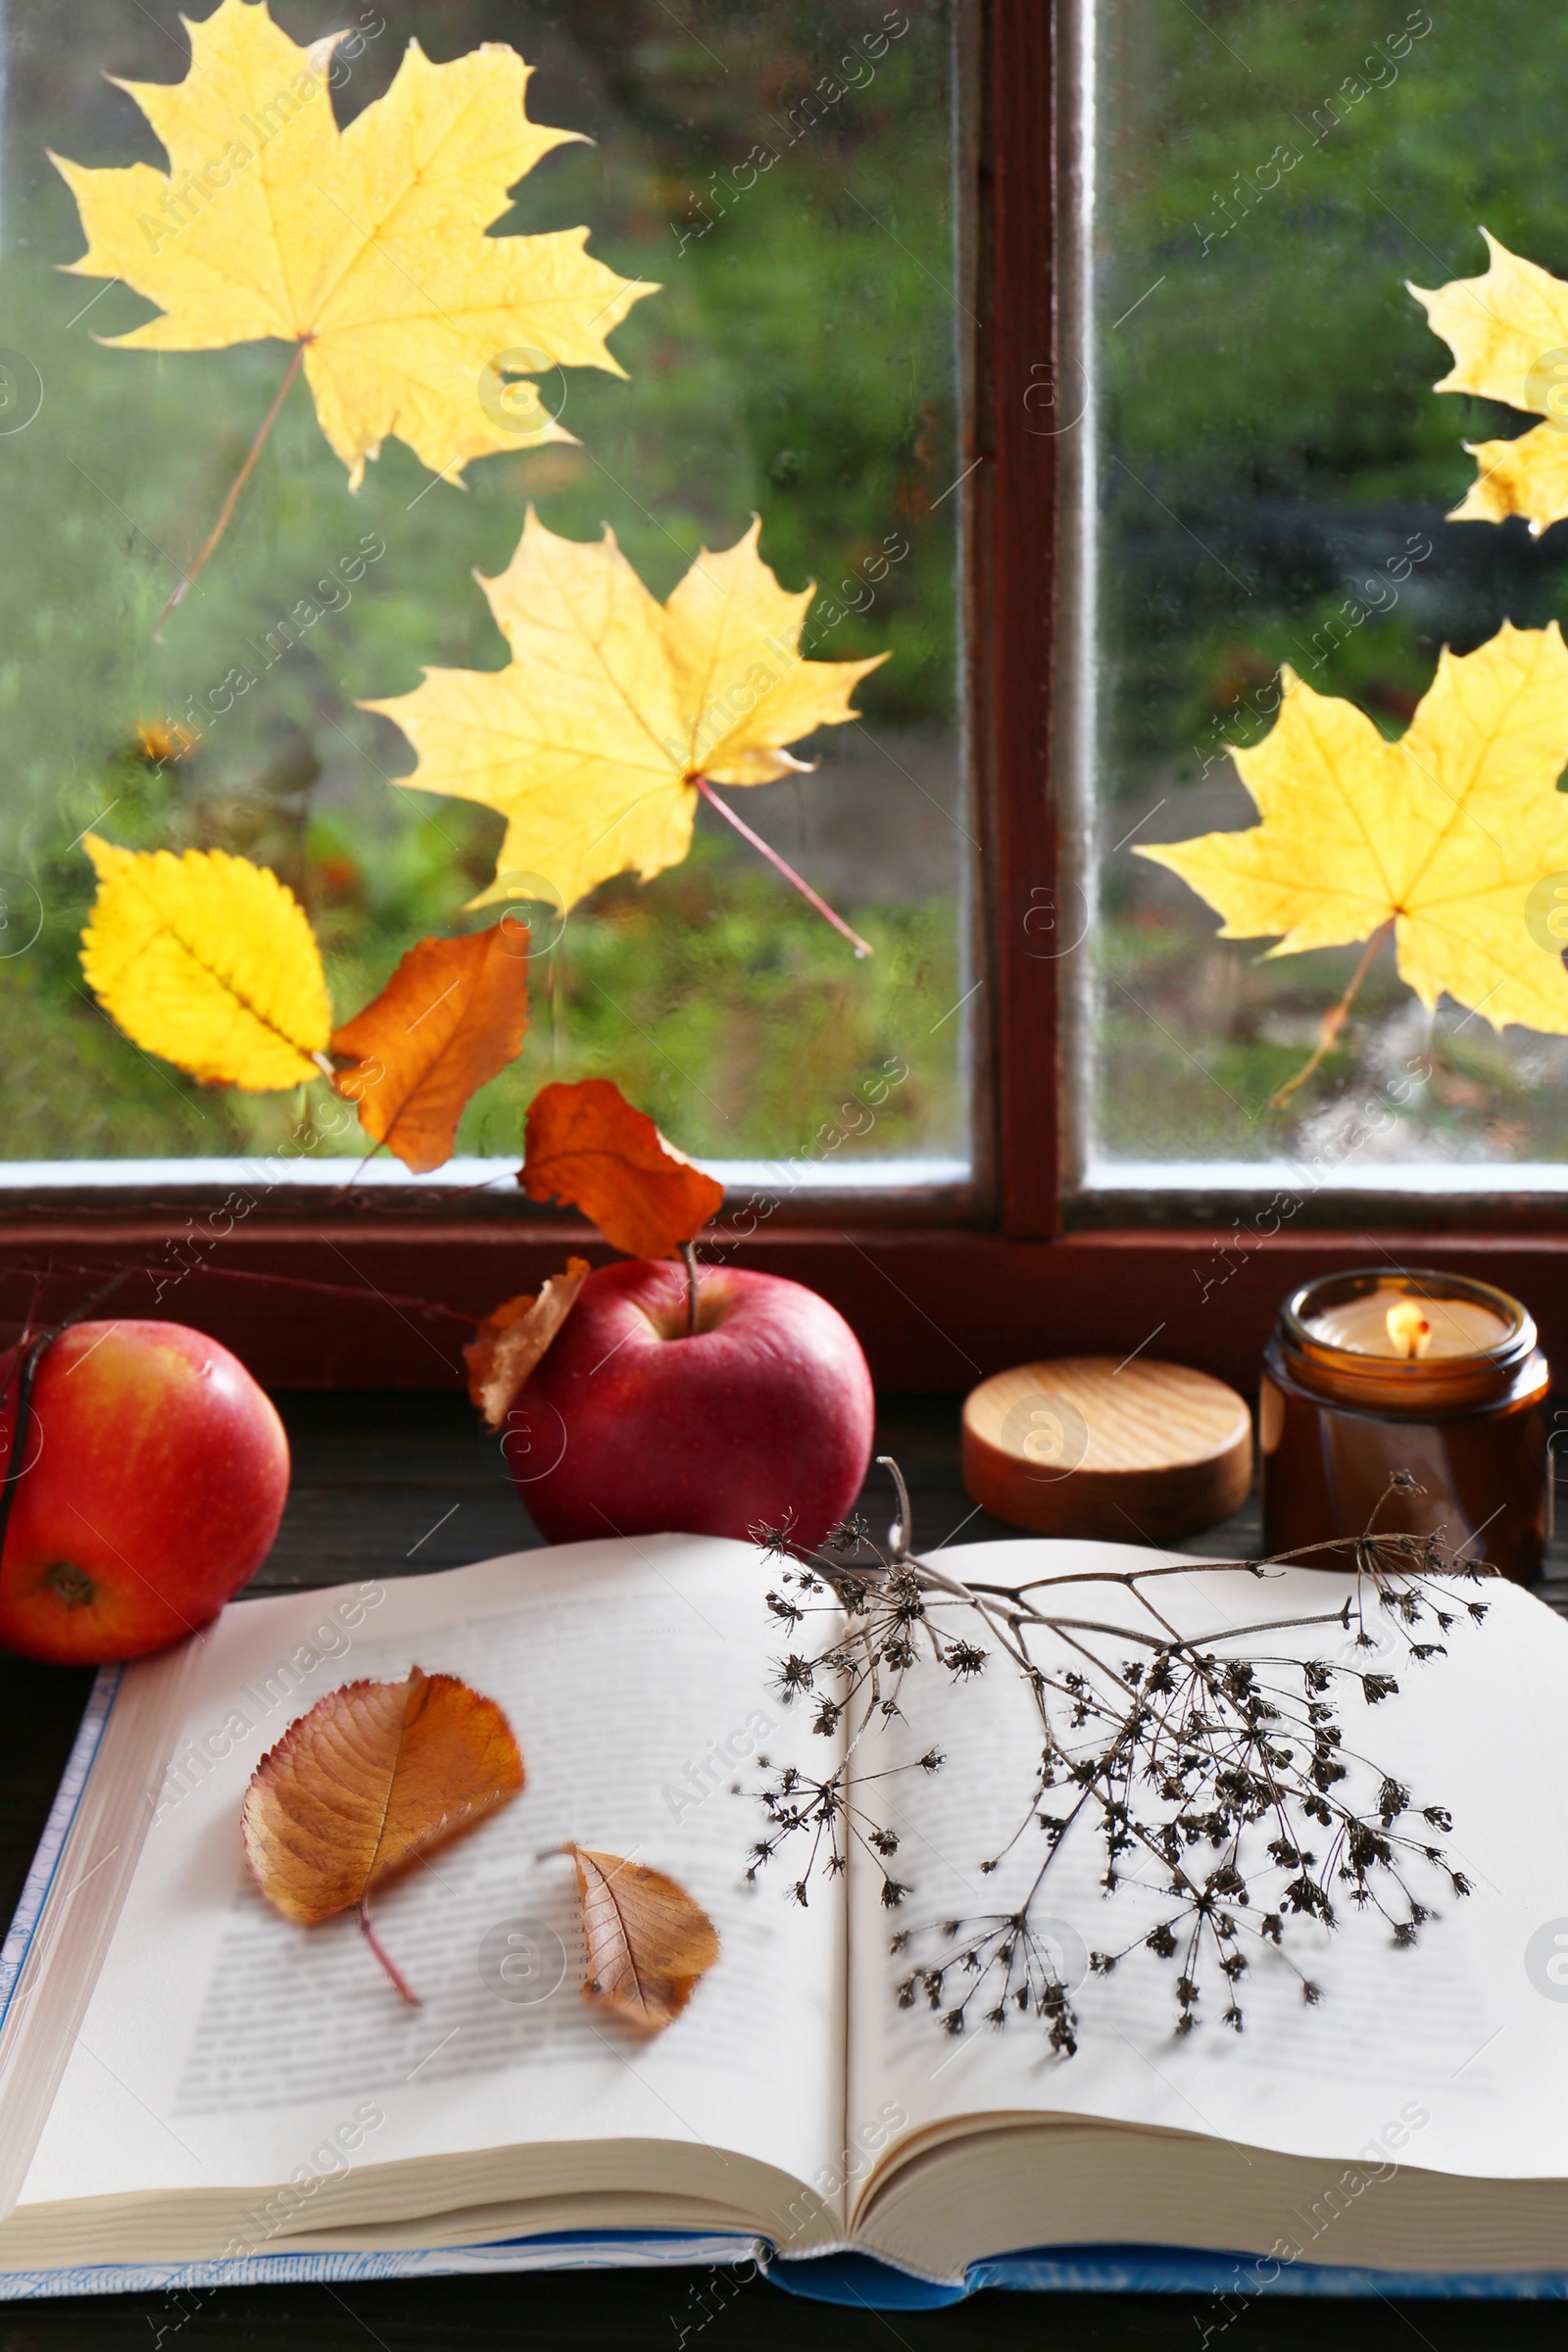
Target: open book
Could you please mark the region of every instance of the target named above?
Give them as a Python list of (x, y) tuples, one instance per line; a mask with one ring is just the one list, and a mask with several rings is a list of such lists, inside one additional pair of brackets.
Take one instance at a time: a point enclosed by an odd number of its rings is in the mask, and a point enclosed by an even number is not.
[[(994, 2257), (1088, 2248), (1220, 2249), (1274, 2277), (1296, 2265), (1505, 2279), (1568, 2270), (1568, 1628), (1518, 1589), (1491, 1586), (1486, 1626), (1454, 1631), (1446, 1657), (1399, 1670), (1399, 1695), (1347, 1721), (1347, 1738), (1454, 1816), (1447, 1850), (1476, 1892), (1442, 1900), (1416, 1950), (1397, 1949), (1375, 1913), (1290, 1931), (1323, 1996), (1304, 2007), (1295, 1973), (1254, 1961), (1242, 2035), (1214, 2024), (1174, 2038), (1169, 1970), (1146, 1954), (1078, 1985), (1079, 2054), (1054, 2058), (1036, 2018), (952, 2036), (923, 2006), (900, 2008), (880, 1873), (860, 1850), (801, 1908), (782, 1878), (745, 1885), (759, 1752), (823, 1768), (805, 1711), (780, 1703), (760, 1556), (741, 1544), (672, 1537), (537, 1551), (446, 1573), (241, 1603), (181, 1648), (107, 1677), (40, 1874), (48, 1889), (8, 1946), (12, 1991), (0, 2037), (0, 2270), (12, 2293), (154, 2277), (160, 2265), (218, 2265), (200, 2276), (265, 2276), (268, 2257), (341, 2257), (345, 2267), (504, 2245), (535, 2259), (731, 2259), (763, 2246), (782, 2264), (854, 2248), (932, 2282), (997, 2275)], [(304, 1931), (270, 1909), (246, 1879), (238, 1816), (251, 1771), (295, 1716), (348, 1679), (401, 1677), (412, 1663), (458, 1674), (505, 1706), (528, 1767), (523, 1794), (381, 1890), (377, 1930), (423, 2005), (401, 2003), (349, 1915)], [(876, 1804), (900, 1828), (906, 1923), (1005, 1906), (1005, 1879), (977, 1869), (1012, 1827), (1040, 1748), (1025, 1691), (998, 1656), (977, 1685), (911, 1676), (906, 1713), (861, 1747), (867, 1773), (939, 1744), (945, 1769), (881, 1782)], [(570, 1865), (536, 1858), (567, 1838), (666, 1871), (702, 1901), (720, 1931), (721, 1956), (664, 2034), (641, 2038), (582, 1996), (583, 1939)], [(1161, 1605), (1192, 1626), (1278, 1618), (1341, 1595), (1336, 1574), (1294, 1570), (1257, 1586), (1200, 1570), (1161, 1587)], [(1089, 1840), (1052, 1879), (1062, 1961), (1137, 1931), (1138, 1886), (1104, 1897)], [(1151, 1559), (1124, 1546), (1018, 1542), (943, 1552), (953, 1571), (1008, 1578)]]

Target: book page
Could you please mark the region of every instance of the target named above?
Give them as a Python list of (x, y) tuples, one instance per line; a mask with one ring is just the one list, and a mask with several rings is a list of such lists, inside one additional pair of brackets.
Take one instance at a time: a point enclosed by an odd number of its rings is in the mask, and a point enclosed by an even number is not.
[[(201, 1638), (140, 1861), (22, 2198), (22, 2209), (58, 2199), (288, 2181), (337, 2170), (518, 2143), (619, 2138), (692, 2143), (811, 2178), (839, 2148), (843, 2108), (844, 1910), (834, 1900), (790, 1912), (743, 1885), (752, 1815), (732, 1788), (777, 1725), (757, 1551), (743, 1544), (668, 1537), (561, 1547), (435, 1576), (240, 1603)], [(377, 1964), (352, 1913), (304, 1931), (277, 1914), (251, 1886), (239, 1842), (240, 1804), (259, 1756), (323, 1692), (355, 1678), (398, 1679), (414, 1664), (459, 1675), (506, 1708), (523, 1753), (528, 1785), (516, 1799), (375, 1892), (377, 1933), (422, 2003), (408, 2007)], [(706, 1907), (721, 1935), (721, 1957), (665, 2033), (644, 2039), (583, 1997), (584, 1948), (571, 1861), (536, 1858), (567, 1838), (668, 1872)]]
[[(895, 1915), (880, 1907), (878, 1875), (860, 1852), (851, 1862), (851, 2119), (893, 2097), (908, 2120), (903, 2137), (983, 2117), (1054, 2114), (1166, 2128), (1302, 2156), (1348, 2159), (1389, 2133), (1404, 2165), (1497, 2178), (1568, 2176), (1568, 1626), (1522, 1590), (1494, 1581), (1455, 1590), (1489, 1605), (1484, 1626), (1459, 1617), (1443, 1657), (1412, 1663), (1396, 1637), (1369, 1661), (1397, 1680), (1398, 1693), (1371, 1707), (1342, 1680), (1333, 1694), (1346, 1744), (1453, 1815), (1453, 1833), (1427, 1832), (1475, 1887), (1464, 1900), (1421, 1861), (1407, 1873), (1411, 1890), (1437, 1912), (1413, 1948), (1396, 1948), (1388, 1923), (1341, 1898), (1336, 1930), (1289, 1917), (1285, 1947), (1322, 1994), (1313, 2008), (1280, 1955), (1249, 1938), (1241, 2034), (1220, 2025), (1225, 1980), (1206, 1967), (1196, 2032), (1175, 2034), (1177, 1960), (1158, 1960), (1140, 1940), (1171, 1908), (1161, 1868), (1126, 1854), (1120, 1889), (1105, 1895), (1103, 1841), (1082, 1828), (1061, 1844), (1034, 1917), (1072, 1984), (1080, 2048), (1070, 2059), (1053, 2056), (1040, 2019), (1011, 2013), (1000, 2031), (975, 2014), (956, 2038), (924, 2004), (899, 2009), (894, 1986), (943, 1950), (940, 1922), (1008, 1912), (1022, 1900), (1048, 1849), (1032, 1825), (994, 1874), (981, 1873), (1025, 1814), (1042, 1740), (1022, 1678), (996, 1647), (977, 1682), (958, 1687), (925, 1666), (905, 1685), (905, 1721), (865, 1741), (857, 1761), (871, 1774), (939, 1744), (945, 1767), (880, 1781), (864, 1801), (901, 1835), (897, 1873), (914, 1888)], [(1159, 1604), (1185, 1633), (1340, 1607), (1352, 1582), (1340, 1572), (1292, 1570), (1259, 1582), (1203, 1571), (1157, 1586)], [(1157, 1556), (1118, 1545), (1012, 1541), (942, 1553), (949, 1570), (1009, 1583), (1069, 1567), (1128, 1567)], [(1335, 1625), (1266, 1637), (1274, 1653), (1367, 1664)], [(1132, 1623), (1118, 1587), (1076, 1588), (1076, 1614)], [(1266, 1863), (1254, 1911), (1268, 1907), (1293, 1873)], [(1088, 1954), (1131, 1947), (1108, 1978), (1087, 1973)], [(890, 1931), (914, 1931), (907, 1953), (889, 1953)], [(1113, 1663), (1131, 1652), (1114, 1642), (1098, 1645)], [(1062, 1644), (1055, 1663), (1083, 1665)]]

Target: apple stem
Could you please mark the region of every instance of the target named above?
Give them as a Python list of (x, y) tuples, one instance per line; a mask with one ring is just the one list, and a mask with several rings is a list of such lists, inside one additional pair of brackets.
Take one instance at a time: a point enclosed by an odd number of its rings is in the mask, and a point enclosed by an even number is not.
[(213, 528), (196, 558), (169, 595), (155, 627), (154, 642), (161, 644), (166, 621), (179, 605), (215, 550), (229, 523), (243, 487), (258, 460), (272, 425), (299, 369), (305, 354), (306, 342), (296, 342), (288, 368), (247, 455), (225, 498)]
[(83, 1319), (125, 1278), (139, 1269), (126, 1267), (120, 1269), (58, 1323), (37, 1336), (21, 1358), (17, 1385), (15, 1417), (3, 1484), (0, 1488), (0, 1559), (2, 1559), (15, 1492), (25, 1467), (26, 1442), (31, 1394), (38, 1366), (51, 1345), (71, 1326)]
[(740, 818), (712, 790), (705, 776), (698, 775), (690, 779), (699, 793), (733, 828), (788, 880), (801, 894), (852, 946), (858, 958), (867, 958), (874, 953), (871, 945), (854, 931), (779, 854)]
[(696, 1336), (698, 1331), (698, 1305), (699, 1286), (697, 1262), (694, 1243), (689, 1240), (679, 1245), (680, 1253), (685, 1262), (687, 1279), (687, 1336)]
[(360, 1926), (372, 1951), (404, 2001), (416, 2008), (422, 2006), (421, 1999), (411, 1987), (381, 1942), (370, 1920), (368, 1907), (368, 1895), (361, 1899), (358, 1912)]

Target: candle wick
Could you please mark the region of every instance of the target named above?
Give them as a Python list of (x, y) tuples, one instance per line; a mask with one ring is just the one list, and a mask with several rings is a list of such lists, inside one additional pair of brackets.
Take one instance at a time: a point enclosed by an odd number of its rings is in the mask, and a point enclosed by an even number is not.
[(1425, 1354), (1432, 1336), (1432, 1324), (1413, 1300), (1405, 1299), (1389, 1308), (1386, 1319), (1388, 1334), (1396, 1351), (1407, 1360), (1414, 1361)]

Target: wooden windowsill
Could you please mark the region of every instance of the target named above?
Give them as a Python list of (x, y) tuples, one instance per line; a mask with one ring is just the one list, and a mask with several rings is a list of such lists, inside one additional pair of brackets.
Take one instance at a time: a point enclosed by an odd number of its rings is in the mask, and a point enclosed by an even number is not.
[[(736, 1250), (709, 1250), (710, 1259), (799, 1279), (834, 1301), (859, 1335), (881, 1394), (962, 1390), (1004, 1366), (1050, 1354), (1153, 1352), (1216, 1373), (1250, 1394), (1280, 1300), (1318, 1272), (1361, 1264), (1425, 1265), (1481, 1276), (1520, 1296), (1537, 1319), (1547, 1355), (1568, 1365), (1568, 1233), (1289, 1229), (1266, 1240), (1230, 1231), (1138, 1229), (1065, 1234), (1052, 1241), (1018, 1239), (979, 1227), (858, 1226), (770, 1226)], [(463, 1348), (476, 1318), (562, 1268), (570, 1250), (601, 1264), (612, 1254), (588, 1229), (566, 1222), (469, 1219), (434, 1232), (425, 1220), (380, 1215), (320, 1222), (260, 1221), (179, 1255), (182, 1223), (146, 1217), (103, 1231), (76, 1220), (31, 1220), (7, 1231), (0, 1314), (20, 1320), (35, 1275), (55, 1268), (49, 1302), (78, 1298), (119, 1266), (137, 1267), (102, 1311), (186, 1320), (224, 1342), (270, 1388), (461, 1388)]]

